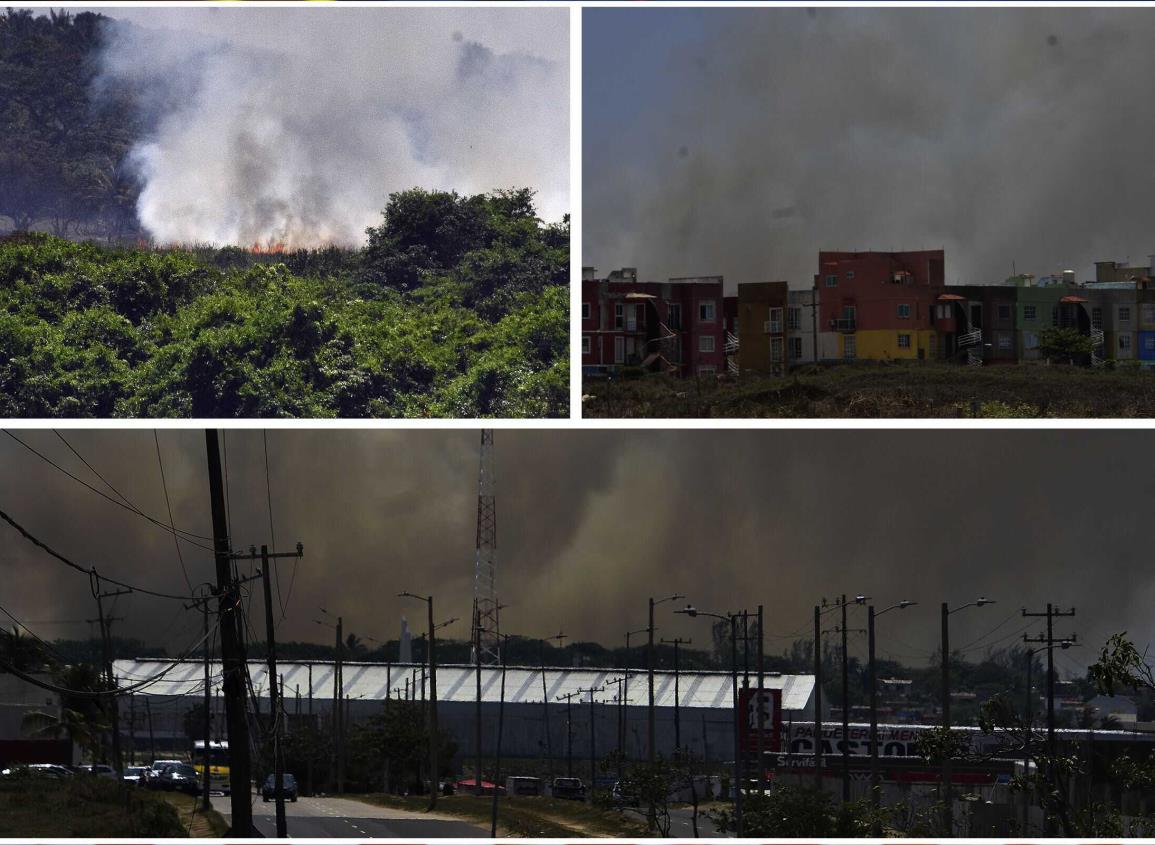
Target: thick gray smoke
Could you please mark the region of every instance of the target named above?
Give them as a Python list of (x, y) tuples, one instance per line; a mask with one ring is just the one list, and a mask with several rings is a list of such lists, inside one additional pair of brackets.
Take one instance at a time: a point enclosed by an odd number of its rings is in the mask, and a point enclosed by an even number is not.
[(110, 29), (103, 85), (132, 87), (147, 109), (154, 131), (133, 153), (145, 186), (138, 205), (140, 220), (157, 241), (302, 246), (361, 244), (366, 226), (377, 224), (390, 192), (416, 187), (473, 193), (518, 186), (535, 188), (543, 218), (557, 220), (568, 210), (568, 29), (565, 9), (376, 9), (327, 7), (296, 9), (118, 9), (107, 12), (122, 21)]
[[(1078, 615), (1055, 633), (1077, 632), (1087, 647), (1062, 655), (1064, 669), (1095, 658), (1098, 646), (1113, 632), (1126, 631), (1140, 644), (1155, 642), (1150, 610), (1155, 594), (1142, 511), (1155, 497), (1155, 483), (1141, 465), (1148, 436), (1145, 432), (721, 431), (577, 432), (497, 431), (499, 590), (507, 632), (533, 636), (557, 633), (616, 646), (645, 623), (646, 597), (682, 592), (703, 609), (718, 611), (765, 604), (771, 653), (810, 636), (811, 607), (823, 597), (864, 592), (881, 607), (909, 598), (920, 605), (880, 621), (879, 651), (917, 664), (931, 657), (939, 637), (939, 602), (961, 605), (985, 593), (998, 604), (953, 616), (951, 641), (973, 658), (1039, 630), (1018, 615), (1020, 606), (1076, 605)], [(237, 549), (272, 541), (282, 550), (303, 541), (306, 557), (298, 566), (282, 563), (279, 594), (287, 609), (280, 637), (326, 642), (331, 632), (315, 624), (319, 607), (344, 615), (347, 631), (381, 640), (397, 637), (400, 615), (416, 612), (397, 592), (434, 593), (438, 618), (469, 620), (476, 513), (478, 432), (272, 431), (267, 434), (274, 532), (270, 531), (261, 433), (230, 431), (226, 445), (230, 517)], [(169, 535), (68, 480), (9, 438), (0, 438), (0, 506), (55, 548), (110, 575), (177, 592), (187, 589)], [(43, 636), (86, 636), (94, 608), (86, 578), (69, 572), (0, 524), (0, 576), (8, 587), (0, 604)], [(168, 519), (151, 431), (75, 431), (65, 436), (109, 481), (152, 516)], [(161, 430), (160, 441), (175, 520), (189, 531), (210, 535), (203, 433)], [(137, 596), (119, 600), (120, 632), (178, 648), (195, 638), (201, 620), (164, 601)], [(101, 488), (101, 483), (49, 432), (17, 432), (22, 439)], [(668, 604), (656, 620), (663, 634), (710, 642), (704, 623), (671, 614)], [(193, 585), (214, 577), (212, 556), (186, 543), (183, 558)], [(469, 624), (459, 623), (445, 634), (465, 639)], [(263, 629), (257, 600), (253, 628)]]
[[(820, 249), (946, 249), (948, 282), (996, 284), (1017, 270), (1041, 275), (1072, 267), (1088, 279), (1095, 259), (1145, 261), (1154, 248), (1149, 210), (1155, 186), (1150, 138), (1155, 128), (1155, 105), (1148, 88), (1155, 75), (1155, 18), (1150, 9), (1046, 9), (825, 9), (649, 10), (650, 32), (675, 29), (678, 37), (642, 37), (643, 19), (623, 30), (620, 10), (587, 11), (585, 26), (584, 262), (603, 269), (636, 264), (646, 278), (724, 272), (729, 284), (777, 279), (809, 287)], [(588, 60), (599, 39), (632, 45), (611, 68)], [(649, 81), (644, 99), (621, 81), (640, 74)], [(629, 105), (614, 100), (623, 86), (636, 95)], [(618, 127), (601, 124), (612, 108)]]

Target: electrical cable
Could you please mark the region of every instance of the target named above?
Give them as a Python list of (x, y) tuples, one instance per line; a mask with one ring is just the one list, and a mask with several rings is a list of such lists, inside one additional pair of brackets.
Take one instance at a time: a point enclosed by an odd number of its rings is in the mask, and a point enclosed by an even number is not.
[(175, 524), (173, 518), (170, 498), (167, 485), (157, 429), (153, 429), (155, 448), (162, 485), (170, 526), (174, 529), (173, 538), (179, 564), (190, 593), (194, 591), (182, 554), (179, 540), (175, 533)]
[(99, 574), (95, 567), (86, 568), (76, 563), (52, 548), (32, 534), (7, 513), (0, 509), (0, 518), (14, 528), (27, 540), (67, 566), (89, 577), (91, 583), (94, 579), (99, 579), (130, 590), (155, 597), (186, 602), (197, 597), (193, 596), (171, 594), (152, 590), (134, 585), (130, 583)]
[(110, 502), (126, 510), (169, 532), (175, 532), (181, 535), (181, 540), (209, 551), (214, 551), (213, 547), (203, 545), (190, 538), (210, 540), (214, 538), (179, 529), (173, 528), (132, 506), (112, 497), (75, 475), (23, 441), (9, 430), (5, 429), (3, 433), (59, 471), (71, 478), (79, 484)]

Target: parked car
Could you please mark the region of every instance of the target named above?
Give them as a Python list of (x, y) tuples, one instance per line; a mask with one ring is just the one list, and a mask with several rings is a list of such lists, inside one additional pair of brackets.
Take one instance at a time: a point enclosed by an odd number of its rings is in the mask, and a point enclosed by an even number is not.
[(506, 779), (506, 790), (508, 795), (513, 796), (538, 796), (542, 795), (544, 786), (542, 780), (536, 777), (522, 776), (511, 776)]
[(199, 776), (195, 768), (188, 764), (182, 763), (167, 765), (157, 779), (162, 790), (169, 791), (175, 791), (194, 795), (199, 793), (201, 786)]
[(116, 778), (116, 773), (112, 766), (104, 764), (82, 764), (76, 768), (77, 773), (94, 775), (99, 777), (112, 778)]
[(6, 777), (13, 776), (22, 776), (42, 777), (54, 779), (62, 779), (74, 777), (73, 771), (66, 766), (55, 764), (37, 763), (33, 764), (19, 764), (3, 770), (0, 774)]
[(126, 782), (136, 786), (145, 786), (146, 773), (152, 771), (147, 767), (139, 767), (134, 766), (126, 768), (122, 779)]
[(553, 778), (551, 785), (550, 793), (553, 797), (557, 798), (573, 800), (584, 800), (586, 791), (584, 783), (578, 778), (563, 777)]
[[(296, 802), (298, 798), (298, 786), (294, 776), (287, 773), (283, 775), (283, 784), (282, 788), (283, 796), (292, 802)], [(262, 798), (264, 802), (268, 802), (276, 797), (275, 775), (270, 774), (266, 779), (262, 787)]]

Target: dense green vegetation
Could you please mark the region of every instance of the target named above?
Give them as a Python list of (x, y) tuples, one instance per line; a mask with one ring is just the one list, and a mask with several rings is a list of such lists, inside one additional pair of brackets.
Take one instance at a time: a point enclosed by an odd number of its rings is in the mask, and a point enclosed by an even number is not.
[(537, 220), (530, 190), (515, 190), (468, 197), (416, 189), (391, 196), (381, 226), (369, 230), (369, 244), (363, 251), (326, 250), (259, 256), (236, 249), (140, 250), (73, 242), (46, 235), (17, 235), (0, 240), (0, 416), (11, 417), (216, 417), (559, 416), (568, 413), (568, 223), (544, 226)]

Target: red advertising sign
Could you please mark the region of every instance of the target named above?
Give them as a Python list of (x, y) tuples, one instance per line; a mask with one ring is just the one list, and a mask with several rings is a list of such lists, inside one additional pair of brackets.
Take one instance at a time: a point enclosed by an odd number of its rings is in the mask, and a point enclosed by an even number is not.
[(739, 707), (741, 712), (739, 739), (741, 752), (751, 751), (774, 752), (779, 751), (782, 737), (782, 693), (780, 689), (739, 688)]

